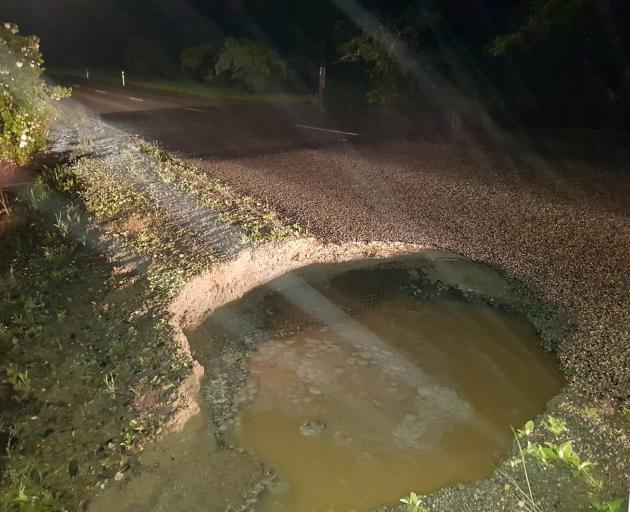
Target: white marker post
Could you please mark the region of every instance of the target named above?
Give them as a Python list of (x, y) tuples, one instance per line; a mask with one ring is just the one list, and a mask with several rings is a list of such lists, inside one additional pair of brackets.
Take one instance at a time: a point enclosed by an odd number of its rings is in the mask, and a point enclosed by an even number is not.
[(125, 73), (123, 69), (121, 72), (122, 82), (123, 88), (126, 85), (125, 80)]
[(326, 67), (322, 64), (319, 69), (319, 97), (320, 107), (323, 111), (324, 107), (324, 97), (326, 85)]
[(86, 69), (86, 79), (90, 80), (89, 79), (89, 69)]

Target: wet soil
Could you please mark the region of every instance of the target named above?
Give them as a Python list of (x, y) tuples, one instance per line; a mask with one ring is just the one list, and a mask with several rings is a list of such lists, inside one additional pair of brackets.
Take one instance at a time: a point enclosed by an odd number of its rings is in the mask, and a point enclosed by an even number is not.
[(7, 504), (19, 483), (26, 485), (25, 493), (35, 502), (46, 503), (45, 495), (74, 506), (86, 501), (117, 473), (131, 471), (141, 444), (156, 434), (172, 412), (173, 389), (188, 372), (190, 362), (177, 355), (171, 333), (157, 315), (160, 306), (153, 302), (140, 275), (127, 273), (73, 237), (66, 238), (47, 216), (30, 212), (20, 207), (5, 227), (0, 248), (0, 401), (0, 432), (11, 437), (11, 448), (2, 462), (6, 471), (0, 485), (0, 505)]

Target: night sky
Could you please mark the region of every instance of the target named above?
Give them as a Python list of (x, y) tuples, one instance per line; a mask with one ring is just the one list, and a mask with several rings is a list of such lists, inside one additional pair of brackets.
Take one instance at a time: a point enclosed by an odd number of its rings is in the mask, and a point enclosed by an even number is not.
[[(143, 38), (159, 44), (175, 61), (181, 50), (187, 46), (221, 41), (227, 35), (246, 36), (264, 41), (285, 56), (297, 54), (314, 59), (331, 56), (339, 43), (360, 31), (337, 7), (350, 0), (225, 0), (221, 1), (187, 0), (5, 0), (0, 7), (0, 19), (17, 22), (25, 34), (34, 33), (42, 37), (42, 47), (49, 66), (114, 67), (121, 65), (125, 49), (133, 38)], [(453, 35), (468, 45), (479, 47), (510, 26), (511, 20), (531, 2), (512, 0), (449, 0), (440, 2), (389, 0), (361, 1), (362, 6), (377, 12), (385, 19), (389, 13), (406, 8), (437, 9), (450, 25)]]

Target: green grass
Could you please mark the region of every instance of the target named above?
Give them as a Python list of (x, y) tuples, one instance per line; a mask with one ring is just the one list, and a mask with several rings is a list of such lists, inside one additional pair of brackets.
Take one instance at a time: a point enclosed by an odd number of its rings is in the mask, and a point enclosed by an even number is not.
[[(196, 82), (184, 77), (177, 79), (160, 78), (152, 79), (137, 77), (127, 73), (126, 83), (131, 86), (157, 91), (196, 96), (209, 100), (217, 101), (222, 100), (247, 101), (273, 103), (309, 103), (317, 100), (314, 96), (282, 92), (272, 93), (251, 93), (223, 85), (213, 85)], [(107, 83), (114, 85), (121, 85), (120, 71), (90, 70), (90, 78), (96, 82)], [(46, 73), (52, 77), (74, 77), (85, 78), (85, 70), (65, 69), (51, 69)]]

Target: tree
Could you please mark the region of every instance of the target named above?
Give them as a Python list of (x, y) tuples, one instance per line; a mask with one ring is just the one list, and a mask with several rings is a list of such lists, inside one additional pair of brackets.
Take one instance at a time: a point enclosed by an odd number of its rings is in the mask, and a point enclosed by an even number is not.
[(362, 33), (339, 46), (338, 50), (341, 55), (341, 62), (359, 63), (364, 68), (372, 83), (372, 89), (367, 94), (366, 98), (369, 103), (390, 104), (404, 103), (412, 97), (415, 90), (414, 72), (422, 68), (429, 70), (435, 68), (441, 58), (434, 35), (434, 28), (440, 20), (434, 11), (406, 9), (390, 16), (382, 23), (374, 16), (367, 17)]
[(251, 89), (257, 90), (266, 89), (286, 77), (286, 66), (275, 51), (258, 42), (249, 39), (241, 38), (239, 39), (230, 37), (226, 39), (215, 67), (216, 76), (226, 78), (231, 81), (242, 84)]
[(516, 30), (511, 33), (497, 37), (487, 48), (491, 56), (513, 65), (512, 69), (518, 71), (520, 90), (528, 94), (545, 110), (562, 110), (580, 113), (601, 111), (602, 107), (629, 103), (629, 78), (623, 50), (607, 3), (599, 0), (538, 0), (524, 17)]
[(194, 78), (199, 81), (203, 80), (213, 73), (218, 54), (217, 48), (213, 45), (206, 45), (187, 47), (181, 52), (180, 59), (181, 69), (189, 74)]
[(21, 36), (17, 25), (5, 22), (0, 28), (0, 160), (23, 164), (32, 153), (43, 150), (46, 144), (49, 127), (57, 112), (53, 103), (70, 93), (67, 89), (48, 86), (41, 78), (43, 59), (39, 49), (39, 39), (34, 36)]

